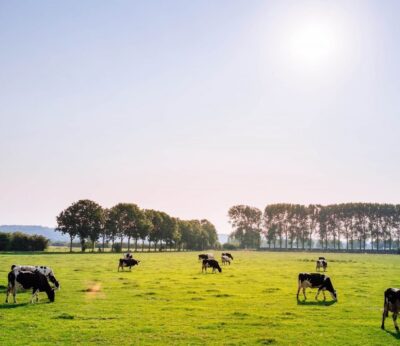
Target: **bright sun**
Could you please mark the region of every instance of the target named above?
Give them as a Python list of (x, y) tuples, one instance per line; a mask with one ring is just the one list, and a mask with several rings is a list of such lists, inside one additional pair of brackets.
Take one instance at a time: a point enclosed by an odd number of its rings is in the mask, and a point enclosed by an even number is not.
[(290, 60), (294, 61), (301, 66), (307, 65), (317, 67), (331, 63), (337, 58), (339, 52), (338, 41), (340, 36), (332, 23), (313, 20), (293, 25), (288, 34), (287, 40), (288, 48), (288, 53)]

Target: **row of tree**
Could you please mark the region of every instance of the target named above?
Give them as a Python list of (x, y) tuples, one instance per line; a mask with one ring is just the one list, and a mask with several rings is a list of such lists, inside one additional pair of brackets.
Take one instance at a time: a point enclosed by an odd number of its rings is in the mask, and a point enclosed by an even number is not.
[(320, 248), (326, 249), (330, 248), (352, 250), (387, 250), (400, 249), (400, 205), (371, 203), (352, 203), (336, 204), (324, 206), (320, 205), (306, 205), (282, 203), (267, 205), (263, 212), (257, 208), (244, 205), (233, 206), (228, 213), (232, 225), (234, 230), (231, 236), (238, 241), (242, 248), (258, 248), (263, 237), (269, 247), (290, 248), (311, 248), (317, 239)]
[(173, 248), (179, 250), (201, 250), (217, 246), (217, 233), (213, 224), (207, 220), (182, 220), (171, 216), (164, 212), (140, 208), (134, 203), (120, 203), (109, 209), (102, 208), (99, 204), (90, 200), (80, 200), (62, 211), (57, 217), (57, 230), (70, 236), (70, 248), (71, 252), (74, 239), (79, 239), (83, 252), (90, 245), (93, 252), (96, 244), (100, 241), (103, 252), (107, 243), (111, 243), (112, 249), (116, 249), (116, 245), (119, 240), (119, 248), (122, 248), (123, 241), (127, 240), (128, 251), (133, 246), (136, 252), (140, 240), (142, 251), (146, 242), (149, 250), (153, 246), (155, 250), (161, 250), (165, 248)]
[(40, 235), (31, 235), (19, 232), (12, 233), (0, 233), (0, 251), (44, 251), (48, 246), (49, 240), (44, 237)]

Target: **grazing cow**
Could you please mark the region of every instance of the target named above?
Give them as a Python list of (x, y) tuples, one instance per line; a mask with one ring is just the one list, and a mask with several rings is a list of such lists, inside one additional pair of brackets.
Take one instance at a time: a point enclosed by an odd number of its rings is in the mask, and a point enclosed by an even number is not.
[(209, 259), (214, 259), (214, 255), (212, 254), (200, 254), (199, 256), (198, 254), (198, 258), (199, 262), (200, 260)]
[(326, 299), (325, 294), (325, 290), (331, 293), (332, 297), (336, 302), (337, 296), (336, 291), (333, 287), (331, 280), (327, 275), (318, 273), (300, 273), (298, 276), (298, 282), (297, 301), (299, 298), (299, 293), (302, 288), (303, 290), (304, 299), (306, 300), (306, 291), (305, 293), (306, 288), (318, 288), (318, 291), (316, 295), (315, 299), (318, 299), (318, 296), (322, 290), (324, 298), (324, 302)]
[(232, 260), (233, 260), (233, 256), (229, 253), (222, 253), (222, 256), (226, 256), (230, 258)]
[(49, 281), (52, 282), (57, 289), (60, 289), (60, 285), (58, 281), (56, 279), (53, 271), (50, 267), (44, 266), (36, 266), (16, 265), (12, 265), (11, 268), (12, 271), (28, 271), (33, 272), (37, 270), (48, 278)]
[(399, 332), (399, 328), (397, 322), (397, 317), (400, 311), (400, 289), (396, 288), (389, 288), (385, 291), (384, 296), (384, 310), (383, 312), (381, 328), (385, 329), (384, 325), (385, 319), (388, 315), (389, 312), (393, 312), (392, 317), (396, 331)]
[(217, 269), (221, 274), (222, 270), (221, 267), (219, 265), (218, 261), (217, 261), (213, 259), (204, 259), (202, 263), (202, 272), (207, 272), (207, 268), (211, 267), (213, 274)]
[(320, 271), (322, 267), (323, 269), (324, 273), (325, 272), (327, 268), (327, 264), (328, 265), (326, 260), (324, 259), (318, 259), (316, 262), (316, 271)]
[(222, 263), (223, 265), (225, 264), (229, 264), (229, 265), (231, 264), (231, 260), (228, 256), (224, 255), (221, 256)]
[(119, 259), (119, 261), (118, 270), (119, 272), (121, 267), (123, 272), (124, 271), (124, 267), (129, 267), (130, 272), (131, 271), (131, 267), (139, 264), (141, 262), (138, 260), (136, 260), (132, 258), (126, 259), (127, 258), (123, 258)]
[(16, 295), (17, 289), (32, 289), (32, 295), (31, 302), (32, 304), (35, 296), (37, 303), (39, 299), (38, 294), (40, 292), (46, 292), (50, 302), (54, 302), (55, 296), (54, 289), (50, 287), (46, 276), (37, 270), (33, 272), (29, 271), (24, 271), (12, 270), (8, 275), (8, 285), (7, 290), (6, 303), (8, 303), (8, 297), (12, 291), (14, 304), (16, 301)]

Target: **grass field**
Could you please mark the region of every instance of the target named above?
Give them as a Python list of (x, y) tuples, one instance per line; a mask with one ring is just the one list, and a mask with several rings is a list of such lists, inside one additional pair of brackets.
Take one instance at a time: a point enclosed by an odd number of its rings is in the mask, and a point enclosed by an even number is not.
[(329, 262), (328, 272), (338, 293), (338, 303), (317, 303), (314, 299), (315, 291), (308, 291), (308, 302), (298, 304), (296, 300), (297, 274), (302, 271), (315, 271), (314, 260), (319, 254), (291, 253), (235, 252), (233, 264), (224, 268), (221, 274), (202, 274), (196, 253), (139, 253), (135, 257), (143, 261), (130, 272), (117, 272), (117, 254), (44, 254), (32, 255), (8, 254), (0, 255), (0, 293), (5, 295), (6, 278), (11, 264), (44, 264), (52, 267), (61, 285), (61, 290), (56, 292), (56, 303), (48, 303), (45, 293), (40, 293), (41, 301), (37, 304), (29, 304), (30, 293), (21, 293), (17, 295), (18, 304), (0, 304), (0, 345), (91, 345), (173, 344), (178, 345), (251, 345), (264, 344), (307, 345), (394, 345), (400, 342), (390, 317), (386, 323), (387, 332), (380, 329), (384, 290), (388, 287), (400, 287), (400, 256), (386, 255), (355, 255), (331, 254), (325, 255)]

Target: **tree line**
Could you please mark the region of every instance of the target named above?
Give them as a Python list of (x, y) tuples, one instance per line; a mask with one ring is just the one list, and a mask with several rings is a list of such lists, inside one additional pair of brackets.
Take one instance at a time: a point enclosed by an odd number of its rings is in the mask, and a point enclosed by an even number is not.
[(258, 248), (262, 238), (266, 241), (268, 247), (286, 249), (311, 249), (316, 242), (320, 249), (355, 250), (400, 250), (400, 205), (371, 203), (350, 203), (334, 204), (325, 206), (314, 204), (306, 205), (281, 203), (267, 205), (263, 213), (259, 208), (243, 205), (236, 205), (229, 209), (228, 215), (234, 230), (231, 235), (233, 239), (237, 240), (242, 248)]
[(103, 252), (106, 245), (110, 243), (112, 251), (118, 251), (122, 248), (124, 240), (127, 240), (128, 250), (133, 249), (137, 251), (139, 247), (144, 250), (146, 244), (148, 251), (152, 248), (160, 251), (164, 249), (189, 250), (200, 250), (217, 247), (218, 242), (217, 233), (213, 224), (206, 219), (198, 220), (183, 220), (171, 216), (164, 212), (150, 209), (142, 209), (132, 203), (119, 203), (111, 208), (104, 208), (92, 200), (79, 200), (61, 212), (57, 217), (57, 230), (70, 237), (70, 252), (74, 240), (78, 238), (83, 252), (89, 247), (94, 251), (97, 243)]
[(44, 251), (48, 246), (49, 240), (44, 237), (40, 235), (31, 235), (19, 232), (9, 233), (4, 233), (0, 232), (0, 251)]

